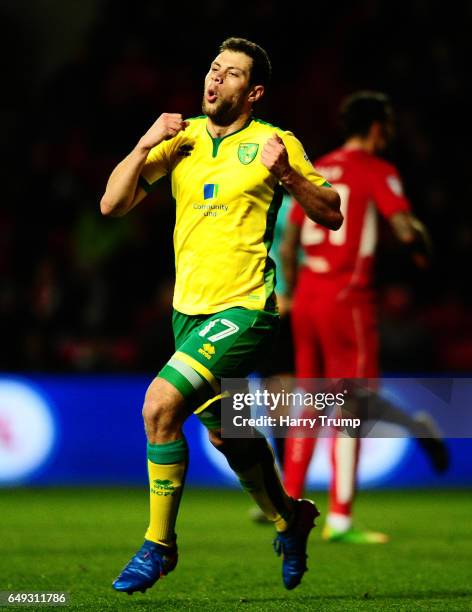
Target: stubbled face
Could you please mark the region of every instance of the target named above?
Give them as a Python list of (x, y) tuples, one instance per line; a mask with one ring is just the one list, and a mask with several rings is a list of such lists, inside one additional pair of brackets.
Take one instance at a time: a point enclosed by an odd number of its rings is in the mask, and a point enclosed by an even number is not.
[(226, 50), (217, 56), (211, 65), (208, 73), (205, 78), (204, 93), (202, 104), (203, 113), (209, 117), (217, 125), (229, 125), (237, 119), (249, 104), (248, 97), (250, 90), (250, 73), (253, 59), (243, 53)]

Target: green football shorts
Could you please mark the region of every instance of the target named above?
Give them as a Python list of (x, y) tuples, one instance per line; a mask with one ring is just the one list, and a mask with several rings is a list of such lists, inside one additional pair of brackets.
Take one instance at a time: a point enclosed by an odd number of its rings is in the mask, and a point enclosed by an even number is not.
[(218, 401), (221, 397), (220, 378), (245, 378), (270, 355), (278, 329), (280, 315), (272, 312), (235, 307), (210, 315), (186, 315), (174, 310), (173, 317), (173, 328), (175, 340), (176, 352), (158, 374), (181, 392), (200, 419), (210, 429), (218, 427), (220, 420)]

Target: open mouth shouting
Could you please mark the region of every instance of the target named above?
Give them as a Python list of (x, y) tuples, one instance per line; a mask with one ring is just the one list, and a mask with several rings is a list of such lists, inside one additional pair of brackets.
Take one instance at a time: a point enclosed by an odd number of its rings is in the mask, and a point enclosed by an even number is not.
[(214, 103), (218, 98), (218, 93), (215, 88), (209, 88), (207, 89), (206, 96), (206, 101), (210, 103)]

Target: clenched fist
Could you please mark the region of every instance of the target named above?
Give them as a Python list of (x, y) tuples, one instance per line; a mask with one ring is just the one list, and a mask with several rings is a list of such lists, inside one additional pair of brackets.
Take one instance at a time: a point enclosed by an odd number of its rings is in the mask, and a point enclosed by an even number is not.
[(177, 113), (162, 113), (156, 121), (140, 140), (140, 146), (147, 149), (151, 149), (162, 141), (171, 139), (187, 127), (188, 122), (184, 121), (182, 115)]
[(280, 180), (289, 172), (291, 168), (289, 162), (287, 150), (281, 138), (275, 132), (272, 137), (267, 140), (262, 150), (261, 157), (261, 161), (266, 168)]

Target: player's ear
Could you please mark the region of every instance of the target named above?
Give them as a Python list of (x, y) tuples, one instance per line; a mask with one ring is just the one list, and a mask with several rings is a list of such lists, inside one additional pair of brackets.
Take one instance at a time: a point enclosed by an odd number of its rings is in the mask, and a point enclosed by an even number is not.
[(388, 138), (386, 133), (385, 128), (383, 123), (379, 121), (374, 121), (370, 127), (368, 136), (370, 140), (373, 144), (376, 152), (381, 152), (385, 149), (388, 144)]
[(258, 101), (264, 94), (265, 89), (263, 85), (256, 85), (252, 87), (251, 88), (249, 92), (248, 99), (249, 102), (254, 103)]
[(383, 130), (381, 122), (380, 122), (376, 120), (374, 121), (373, 121), (369, 129), (369, 136), (370, 136), (377, 140), (379, 137), (383, 135)]

